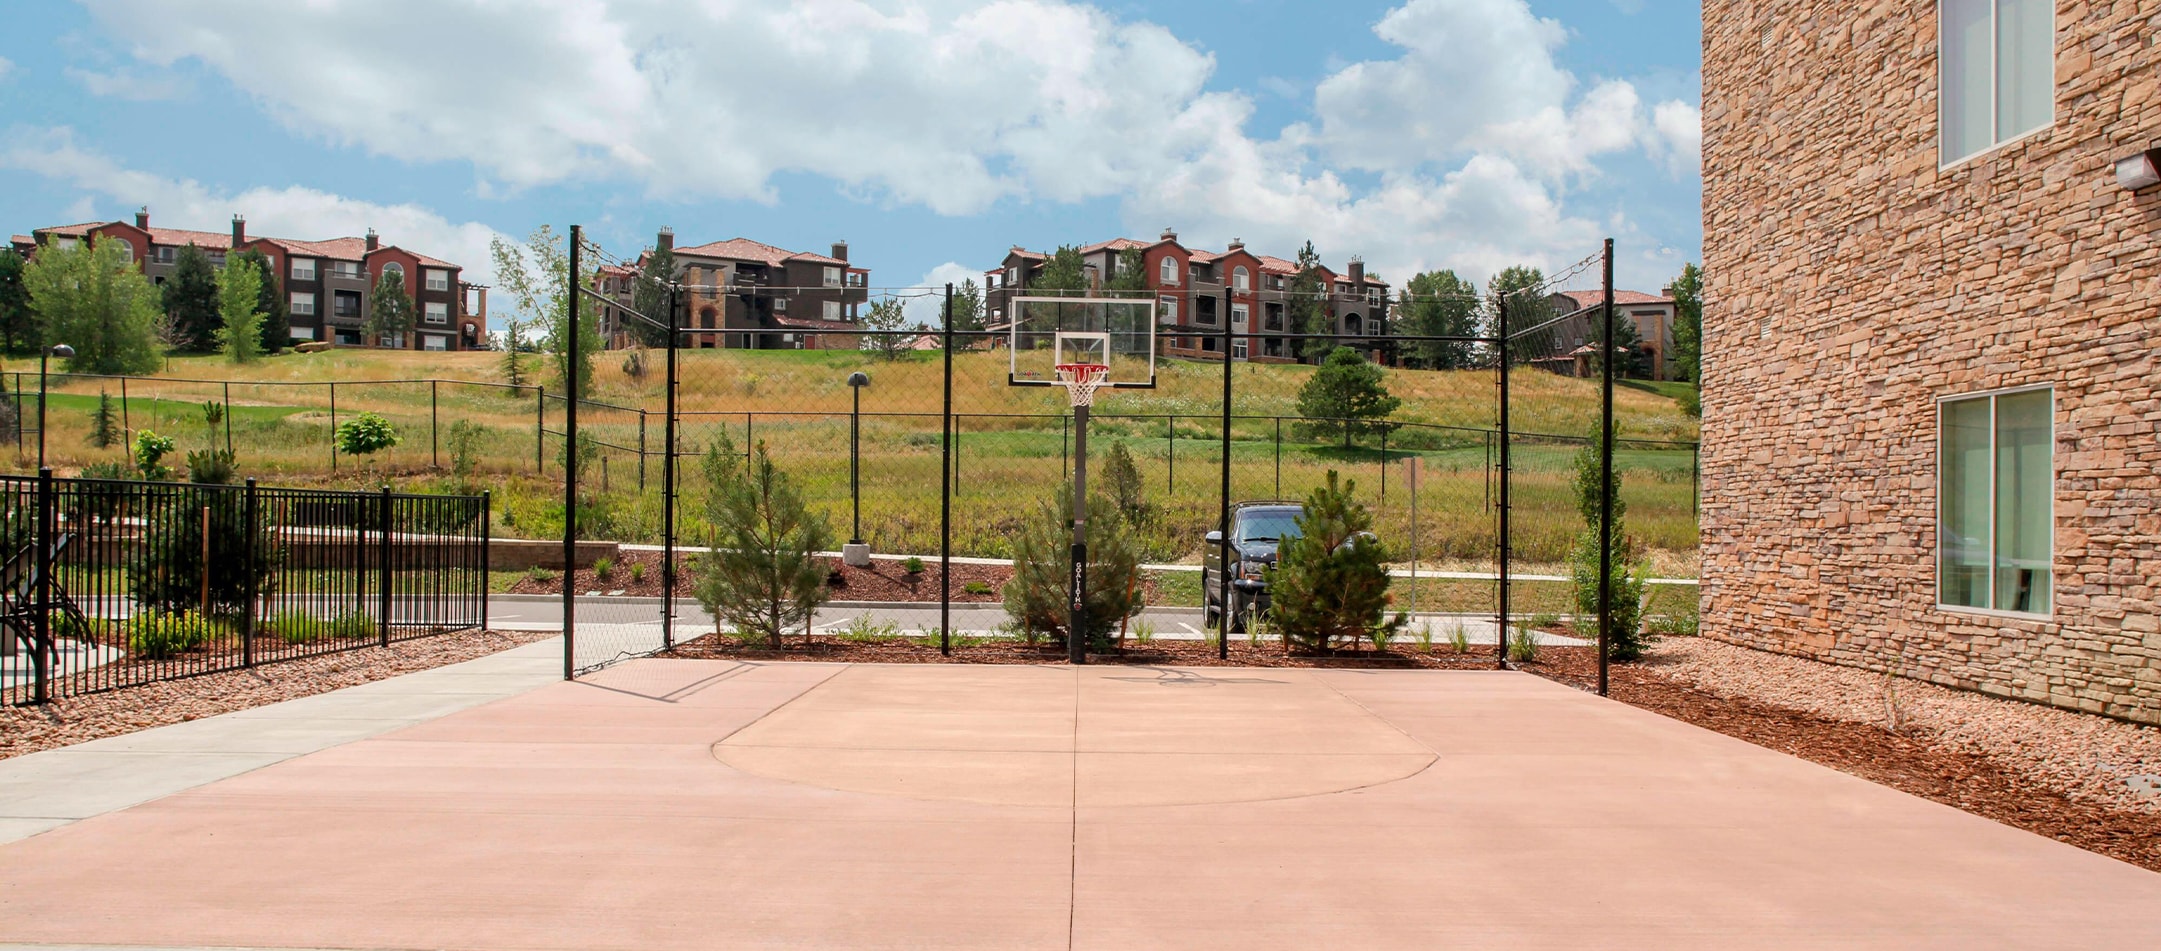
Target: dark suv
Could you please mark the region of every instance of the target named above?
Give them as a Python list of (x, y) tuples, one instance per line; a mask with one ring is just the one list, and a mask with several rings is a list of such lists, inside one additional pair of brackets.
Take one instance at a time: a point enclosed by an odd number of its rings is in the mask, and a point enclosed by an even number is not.
[(1229, 575), (1228, 630), (1243, 633), (1249, 615), (1269, 608), (1266, 574), (1275, 565), (1279, 544), (1298, 535), (1297, 519), (1304, 514), (1303, 505), (1297, 502), (1244, 502), (1235, 504), (1230, 515), (1230, 554), (1232, 565), (1228, 573), (1221, 564), (1224, 552), (1223, 533), (1212, 531), (1206, 535), (1202, 581), (1206, 623), (1213, 626), (1225, 613), (1222, 579)]

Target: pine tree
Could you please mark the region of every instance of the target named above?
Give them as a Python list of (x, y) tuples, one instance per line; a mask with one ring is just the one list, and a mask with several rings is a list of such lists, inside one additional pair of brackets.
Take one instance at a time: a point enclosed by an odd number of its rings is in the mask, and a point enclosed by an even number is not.
[(207, 256), (199, 247), (191, 244), (179, 250), (172, 275), (163, 287), (163, 304), (174, 333), (173, 343), (178, 349), (194, 352), (209, 352), (216, 347), (218, 330), (222, 325), (221, 305), (216, 273)]
[(1139, 248), (1126, 248), (1118, 253), (1113, 275), (1104, 283), (1107, 290), (1120, 293), (1116, 296), (1134, 296), (1151, 289), (1151, 285), (1144, 251)]
[(24, 280), (27, 259), (10, 247), (0, 249), (0, 347), (10, 353), (35, 352), (39, 345), (39, 327)]
[(219, 345), (231, 363), (250, 363), (261, 356), (261, 325), (264, 319), (260, 307), (263, 272), (257, 263), (236, 256), (229, 259), (219, 278), (221, 325), (216, 333)]
[(1328, 289), (1317, 252), (1309, 239), (1297, 255), (1297, 270), (1290, 283), (1285, 307), (1287, 324), (1300, 334), (1315, 335), (1299, 341), (1298, 347), (1301, 357), (1315, 362), (1334, 351), (1336, 344), (1325, 336), (1333, 332), (1331, 308), (1325, 296)]
[(379, 345), (383, 338), (402, 338), (411, 332), (415, 324), (415, 308), (412, 298), (406, 293), (400, 273), (385, 270), (373, 288), (367, 317), (363, 322), (362, 333), (365, 340)]
[(291, 318), (288, 298), (284, 291), (281, 276), (269, 257), (256, 249), (248, 249), (234, 254), (233, 259), (244, 260), (254, 265), (260, 273), (258, 310), (263, 316), (260, 322), (259, 343), (261, 353), (268, 354), (280, 353), (289, 346), (291, 338)]
[(673, 320), (668, 313), (673, 296), (669, 290), (676, 277), (676, 259), (671, 248), (657, 248), (647, 253), (633, 293), (633, 309), (657, 322), (653, 323), (633, 317), (627, 321), (638, 341), (647, 347), (667, 347), (669, 342), (668, 324)]
[(110, 448), (122, 442), (122, 434), (119, 416), (109, 392), (101, 390), (98, 404), (92, 415), (89, 437), (89, 443), (98, 448)]
[(1605, 315), (1601, 307), (1589, 313), (1591, 328), (1591, 342), (1595, 349), (1592, 361), (1593, 373), (1602, 373), (1605, 356), (1610, 353), (1615, 360), (1615, 375), (1617, 379), (1625, 379), (1643, 375), (1643, 360), (1640, 352), (1641, 338), (1634, 321), (1626, 312), (1617, 308), (1613, 316), (1614, 339), (1610, 347), (1599, 346), (1605, 342)]
[(1114, 442), (1102, 467), (1100, 481), (1121, 518), (1137, 529), (1145, 527), (1153, 518), (1153, 506), (1146, 500), (1144, 486), (1136, 462), (1124, 441)]
[[(1489, 279), (1486, 295), (1496, 308), (1504, 303), (1507, 309), (1508, 353), (1519, 363), (1547, 355), (1551, 334), (1524, 333), (1543, 324), (1554, 315), (1542, 292), (1546, 280), (1539, 268), (1524, 266), (1510, 266)], [(1489, 313), (1488, 337), (1498, 335), (1498, 316)]]
[[(984, 329), (984, 302), (981, 288), (973, 279), (966, 279), (955, 289), (952, 307), (952, 327), (955, 332), (977, 332)], [(975, 343), (976, 339), (964, 339), (956, 343), (962, 350)]]
[(699, 556), (695, 594), (716, 620), (716, 633), (722, 623), (733, 627), (737, 637), (747, 641), (763, 639), (773, 649), (780, 649), (785, 632), (802, 629), (817, 607), (827, 599), (826, 579), (829, 569), (816, 553), (832, 546), (832, 531), (823, 518), (810, 510), (790, 480), (775, 464), (761, 442), (740, 478), (724, 480), (718, 487), (715, 546)]
[(1400, 407), (1401, 399), (1389, 395), (1385, 385), (1383, 369), (1369, 362), (1357, 349), (1339, 347), (1330, 353), (1301, 389), (1298, 400), (1298, 410), (1309, 422), (1300, 424), (1300, 430), (1309, 437), (1333, 438), (1340, 436), (1344, 448), (1349, 449), (1355, 435), (1377, 435), (1392, 431), (1396, 425), (1383, 421)]
[[(860, 322), (864, 330), (897, 331), (904, 327), (906, 314), (903, 301), (898, 298), (885, 298), (872, 303)], [(911, 338), (901, 334), (882, 333), (859, 336), (860, 349), (880, 354), (887, 361), (896, 360), (910, 349)]]
[(1361, 638), (1402, 629), (1408, 619), (1402, 614), (1385, 617), (1390, 600), (1386, 550), (1370, 532), (1374, 515), (1354, 498), (1355, 483), (1330, 470), (1325, 484), (1308, 496), (1298, 519), (1299, 535), (1281, 544), (1277, 569), (1269, 574), (1271, 623), (1290, 645), (1312, 651), (1326, 651), (1347, 644), (1354, 649)]
[[(1399, 324), (1415, 335), (1473, 337), (1478, 335), (1478, 310), (1480, 295), (1477, 286), (1449, 269), (1418, 274), (1408, 282), (1401, 307)], [(1467, 341), (1420, 341), (1409, 348), (1426, 368), (1444, 370), (1469, 368), (1473, 362), (1472, 344)]]
[(523, 325), (519, 320), (506, 321), (504, 333), (505, 353), (501, 365), (501, 370), (506, 383), (518, 387), (526, 386), (527, 381), (523, 363)]
[(1087, 290), (1087, 280), (1085, 263), (1077, 245), (1062, 245), (1046, 260), (1038, 276), (1028, 283), (1028, 291), (1050, 293), (1063, 292), (1079, 294)]
[[(1073, 508), (1071, 485), (1058, 492), (1056, 503), (1043, 505), (1034, 517), (1024, 520), (1014, 535), (1014, 575), (1003, 590), (1005, 611), (1026, 631), (1049, 636), (1055, 644), (1065, 645), (1071, 629), (1070, 587), (1072, 574), (1071, 527)], [(1113, 635), (1123, 623), (1146, 607), (1140, 580), (1140, 559), (1130, 525), (1119, 515), (1112, 500), (1093, 494), (1087, 502), (1087, 571), (1083, 597), (1087, 627), (1082, 636), (1091, 653), (1111, 650)]]

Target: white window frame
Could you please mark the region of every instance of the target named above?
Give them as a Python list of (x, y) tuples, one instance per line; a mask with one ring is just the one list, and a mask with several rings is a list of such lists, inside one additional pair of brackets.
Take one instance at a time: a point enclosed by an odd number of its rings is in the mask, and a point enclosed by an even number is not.
[[(1931, 598), (1937, 610), (1949, 613), (2028, 621), (2052, 621), (2061, 598), (2054, 572), (2055, 537), (2057, 532), (2056, 502), (2060, 480), (2055, 446), (2057, 402), (2054, 397), (2055, 383), (2045, 383), (1960, 394), (1940, 396), (1935, 402), (1936, 424), (1935, 468), (1936, 484), (1935, 538), (1933, 548)], [(2048, 491), (2049, 553), (2049, 603), (2047, 612), (2026, 612), (1948, 604), (1942, 601), (1943, 531), (1944, 516), (1943, 479), (1944, 442), (1943, 411), (1946, 404), (1988, 399), (1990, 412), (1989, 490), (1990, 520), (1989, 558), (1990, 562), (1990, 604), (1994, 603), (1996, 542), (1995, 535), (1999, 501), (1997, 487), (1996, 400), (2001, 397), (2043, 391), (2050, 392), (2049, 411), (2050, 478)]]
[(425, 289), (431, 291), (450, 291), (450, 272), (447, 270), (430, 268), (425, 270)]
[(1233, 290), (1239, 292), (1250, 292), (1250, 278), (1248, 269), (1243, 266), (1233, 268)]
[(1161, 322), (1175, 325), (1180, 323), (1179, 300), (1174, 297), (1159, 297), (1159, 318)]
[(1233, 359), (1241, 361), (1249, 360), (1249, 341), (1243, 338), (1238, 338), (1233, 340), (1232, 349)]
[(448, 334), (421, 334), (421, 351), (426, 352), (446, 352), (450, 350), (450, 339)]
[(842, 268), (833, 266), (824, 266), (822, 276), (822, 282), (825, 287), (843, 287), (844, 273)]
[(431, 324), (447, 324), (449, 319), (448, 304), (444, 302), (430, 301), (423, 304), (424, 322)]
[(316, 295), (311, 292), (291, 292), (289, 296), (289, 311), (292, 315), (301, 316), (313, 316), (316, 312)]
[(1159, 283), (1168, 286), (1179, 286), (1181, 282), (1179, 264), (1177, 258), (1167, 255), (1159, 262)]
[(289, 260), (289, 272), (291, 280), (302, 281), (314, 281), (317, 277), (317, 268), (315, 259), (311, 258), (294, 257)]
[(344, 261), (332, 261), (331, 277), (336, 278), (355, 280), (365, 280), (365, 268), (360, 262)]
[[(393, 261), (384, 264), (380, 272), (383, 275), (396, 274), (402, 284), (405, 275), (402, 265), (397, 262)], [(376, 278), (379, 282), (380, 277)]]
[(773, 310), (777, 313), (784, 313), (788, 311), (788, 306), (789, 298), (784, 296), (778, 296), (774, 298)]
[(176, 260), (176, 249), (169, 245), (156, 246), (154, 253), (154, 259), (157, 264), (173, 264)]
[(834, 300), (824, 300), (822, 304), (822, 318), (829, 321), (842, 321), (844, 317), (841, 302)]
[(1245, 303), (1232, 303), (1231, 308), (1233, 326), (1250, 326), (1250, 308)]
[(1989, 109), (1992, 144), (1967, 154), (1951, 156), (1945, 147), (1946, 110), (1951, 99), (1946, 93), (1945, 65), (1947, 61), (1944, 18), (1946, 2), (1938, 0), (1936, 12), (1939, 171), (1948, 170), (2008, 146), (2049, 131), (2055, 127), (2058, 116), (2056, 93), (2061, 77), (2056, 62), (2056, 34), (2060, 24), (2060, 11), (2056, 0), (2051, 0), (2052, 23), (2051, 36), (2050, 115), (2048, 123), (2007, 138), (1995, 126), (1997, 122), (1998, 63), (1995, 58), (2001, 47), (1996, 25), (1998, 10), (1996, 0), (1990, 0), (1990, 43), (1988, 53), (1990, 60)]

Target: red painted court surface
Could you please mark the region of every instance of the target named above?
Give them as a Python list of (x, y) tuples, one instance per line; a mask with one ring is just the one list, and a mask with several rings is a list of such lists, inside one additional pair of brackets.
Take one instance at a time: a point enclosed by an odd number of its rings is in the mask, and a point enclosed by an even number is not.
[(2161, 944), (2161, 876), (1527, 675), (1514, 673), (839, 665), (642, 661), (266, 768), (0, 847), (0, 945), (366, 948), (1615, 948), (1893, 947), (2150, 948)]

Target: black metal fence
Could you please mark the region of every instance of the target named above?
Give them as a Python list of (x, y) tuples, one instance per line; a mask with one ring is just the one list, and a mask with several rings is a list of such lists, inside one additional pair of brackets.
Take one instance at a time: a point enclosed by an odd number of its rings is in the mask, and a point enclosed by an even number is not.
[(53, 478), (48, 470), (35, 477), (0, 477), (0, 703), (33, 703), (482, 627), (486, 617), (489, 518), (487, 496), (413, 495), (271, 487)]

